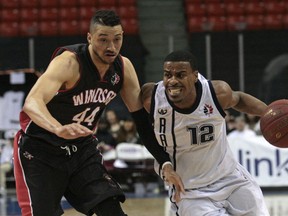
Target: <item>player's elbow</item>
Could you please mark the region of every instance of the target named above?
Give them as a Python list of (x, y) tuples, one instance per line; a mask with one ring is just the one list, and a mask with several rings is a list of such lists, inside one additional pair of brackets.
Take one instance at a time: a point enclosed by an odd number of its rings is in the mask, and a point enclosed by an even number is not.
[(27, 114), (31, 112), (31, 106), (32, 108), (31, 102), (32, 101), (28, 98), (27, 97), (22, 108), (23, 111)]
[(24, 103), (22, 110), (28, 115), (34, 112), (34, 109), (37, 107), (35, 99), (31, 98), (32, 97), (27, 97)]

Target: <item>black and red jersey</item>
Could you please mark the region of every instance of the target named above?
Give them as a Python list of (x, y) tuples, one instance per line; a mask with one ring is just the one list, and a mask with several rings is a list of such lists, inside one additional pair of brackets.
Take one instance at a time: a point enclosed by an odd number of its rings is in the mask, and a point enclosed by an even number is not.
[[(58, 120), (62, 124), (78, 123), (92, 130), (94, 129), (99, 118), (107, 105), (119, 92), (123, 84), (123, 63), (122, 58), (119, 54), (102, 79), (97, 69), (92, 60), (88, 50), (88, 44), (77, 44), (68, 46), (57, 48), (52, 57), (59, 55), (65, 51), (69, 51), (75, 53), (80, 66), (80, 78), (73, 88), (66, 90), (59, 90), (57, 93), (47, 105), (47, 107), (52, 116)], [(63, 145), (63, 142), (70, 142), (62, 139), (38, 126), (30, 120), (30, 118), (22, 111), (20, 115), (21, 129), (29, 136), (39, 138), (51, 143), (51, 139), (53, 145)], [(77, 140), (70, 140), (73, 142), (77, 142)]]

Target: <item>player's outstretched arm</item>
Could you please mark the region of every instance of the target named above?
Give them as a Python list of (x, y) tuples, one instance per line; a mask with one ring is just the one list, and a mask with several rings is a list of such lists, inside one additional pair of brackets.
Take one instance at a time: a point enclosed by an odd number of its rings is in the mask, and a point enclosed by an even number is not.
[(264, 102), (249, 94), (239, 91), (233, 91), (230, 86), (226, 82), (222, 81), (212, 81), (213, 86), (219, 102), (223, 109), (233, 108), (234, 109), (240, 112), (241, 112), (253, 115), (260, 116), (262, 115), (267, 107), (267, 106)]
[(257, 116), (261, 116), (263, 114), (267, 107), (267, 105), (263, 102), (255, 97), (246, 93), (238, 91), (235, 91), (231, 94), (233, 94), (233, 100), (235, 100), (237, 102), (235, 106), (231, 107), (238, 111), (246, 113)]

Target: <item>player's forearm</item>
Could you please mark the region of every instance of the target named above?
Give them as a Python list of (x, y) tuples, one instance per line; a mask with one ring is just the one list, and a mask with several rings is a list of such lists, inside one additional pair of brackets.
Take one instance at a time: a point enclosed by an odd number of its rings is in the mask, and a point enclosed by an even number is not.
[(47, 108), (45, 103), (39, 100), (33, 98), (29, 98), (28, 100), (27, 98), (23, 107), (23, 111), (27, 114), (34, 123), (50, 132), (55, 133), (56, 128), (60, 127), (61, 125), (56, 119), (52, 117)]
[(144, 108), (142, 108), (142, 109), (135, 112), (132, 112), (131, 115), (133, 118), (137, 128), (140, 137), (144, 145), (147, 149), (150, 152), (160, 165), (161, 167), (163, 163), (164, 163), (171, 160), (167, 152), (164, 151), (164, 150), (158, 143), (151, 125), (148, 118), (149, 117), (147, 112), (146, 112)]
[(267, 107), (267, 106), (265, 103), (251, 95), (247, 94), (243, 92), (238, 92), (239, 96), (239, 101), (236, 106), (232, 107), (236, 110), (240, 112), (246, 113), (257, 116), (261, 116), (264, 112)]

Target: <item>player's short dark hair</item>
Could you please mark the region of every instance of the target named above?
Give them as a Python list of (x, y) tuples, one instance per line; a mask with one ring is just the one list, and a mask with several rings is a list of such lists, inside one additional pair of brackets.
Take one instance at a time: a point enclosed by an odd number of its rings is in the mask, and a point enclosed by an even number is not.
[(112, 27), (121, 24), (119, 16), (114, 12), (116, 11), (110, 10), (97, 10), (94, 14), (92, 18), (91, 17), (90, 27), (90, 31), (92, 27), (98, 24), (106, 26), (110, 26)]
[(165, 59), (164, 58), (164, 62), (170, 61), (173, 62), (182, 61), (189, 62), (192, 69), (194, 70), (198, 70), (198, 65), (196, 57), (190, 52), (185, 50), (180, 50), (178, 51), (174, 51), (167, 55)]

